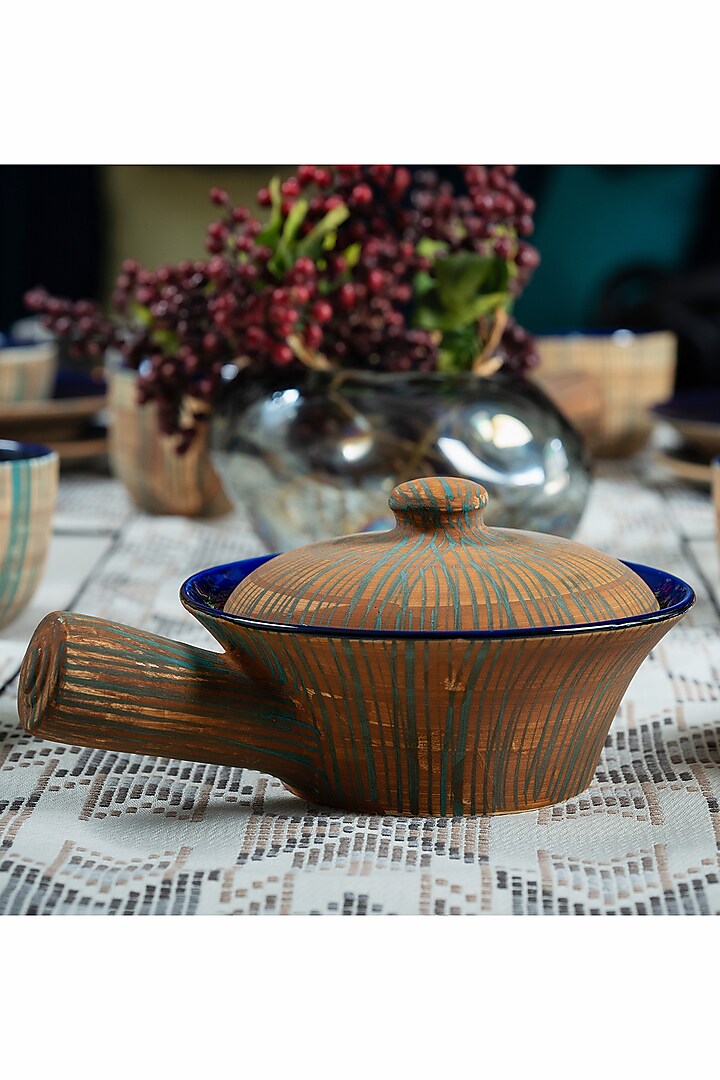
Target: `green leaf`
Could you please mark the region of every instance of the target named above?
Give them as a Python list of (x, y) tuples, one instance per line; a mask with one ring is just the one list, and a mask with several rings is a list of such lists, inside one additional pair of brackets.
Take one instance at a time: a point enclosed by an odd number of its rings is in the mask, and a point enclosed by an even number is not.
[(297, 260), (293, 251), (293, 245), (299, 229), (307, 214), (309, 206), (306, 200), (300, 199), (292, 206), (284, 220), (275, 253), (272, 258), (268, 260), (268, 266), (272, 273), (279, 277)]
[(448, 373), (471, 370), (474, 362), (481, 349), (481, 345), (475, 327), (465, 327), (458, 330), (446, 332), (443, 336), (438, 359), (438, 366), (441, 371)]
[(360, 243), (357, 242), (348, 246), (343, 253), (348, 269), (354, 268), (357, 264), (360, 258), (362, 248)]
[(460, 312), (465, 311), (472, 300), (483, 294), (507, 293), (510, 279), (510, 267), (507, 261), (496, 256), (483, 256), (469, 252), (461, 252), (438, 261), (432, 269), (437, 280), (439, 297), (442, 305), (450, 311)]
[(426, 237), (422, 237), (417, 245), (417, 251), (420, 256), (432, 259), (440, 252), (447, 250), (447, 245), (444, 241), (439, 241)]
[(274, 250), (279, 242), (283, 222), (282, 211), (282, 196), (280, 188), (280, 181), (279, 177), (273, 177), (267, 186), (271, 200), (271, 213), (267, 226), (258, 234), (257, 241), (258, 245), (267, 246)]
[(463, 362), (462, 357), (458, 355), (450, 349), (440, 349), (438, 353), (438, 371), (447, 374), (469, 369)]
[(512, 301), (510, 294), (505, 292), (498, 292), (485, 295), (476, 298), (469, 306), (466, 310), (469, 316), (469, 322), (475, 322), (484, 316), (493, 312), (501, 308), (508, 309)]
[(164, 328), (157, 328), (151, 332), (150, 336), (153, 343), (159, 347), (165, 355), (171, 356), (176, 353), (179, 347), (179, 343), (176, 334), (171, 330)]
[(300, 227), (307, 214), (309, 205), (306, 199), (299, 199), (294, 204), (289, 211), (284, 223), (282, 230), (281, 241), (282, 245), (289, 249), (293, 243)]
[(131, 305), (131, 312), (133, 320), (143, 327), (149, 327), (152, 321), (152, 317), (150, 313), (149, 308), (136, 302)]
[(419, 271), (415, 276), (413, 280), (413, 294), (417, 300), (423, 297), (435, 288), (435, 282), (431, 274), (426, 271)]
[(428, 293), (417, 307), (414, 322), (421, 329), (450, 331), (473, 325), (482, 317), (500, 308), (508, 309), (512, 299), (509, 293), (492, 293), (475, 296), (462, 307), (448, 309), (441, 302), (438, 292), (434, 291)]
[(300, 241), (297, 250), (298, 257), (308, 257), (315, 261), (322, 251), (325, 237), (336, 230), (349, 216), (348, 206), (342, 205), (333, 208), (316, 224), (309, 234)]
[(482, 256), (469, 252), (461, 252), (438, 261), (433, 268), (437, 280), (439, 297), (444, 307), (451, 311), (460, 311), (480, 292), (487, 283), (494, 267), (495, 257)]

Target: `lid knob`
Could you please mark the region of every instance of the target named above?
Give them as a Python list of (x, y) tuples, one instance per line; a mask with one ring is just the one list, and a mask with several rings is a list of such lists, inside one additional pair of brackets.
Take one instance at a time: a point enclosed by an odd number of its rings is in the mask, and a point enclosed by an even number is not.
[(393, 512), (399, 525), (410, 523), (413, 528), (430, 529), (458, 526), (461, 522), (483, 528), (482, 513), (488, 501), (488, 494), (482, 486), (469, 480), (455, 477), (439, 477), (435, 476), (413, 480), (399, 485), (392, 491), (389, 501), (389, 507)]

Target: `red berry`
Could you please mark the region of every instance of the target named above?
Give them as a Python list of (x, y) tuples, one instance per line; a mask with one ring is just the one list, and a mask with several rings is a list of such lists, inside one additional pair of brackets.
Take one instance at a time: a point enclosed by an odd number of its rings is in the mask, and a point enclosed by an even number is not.
[(518, 251), (516, 258), (517, 265), (525, 269), (534, 269), (540, 264), (540, 255), (536, 249), (529, 245), (521, 244)]
[(218, 256), (214, 256), (208, 263), (208, 273), (213, 277), (217, 277), (222, 275), (225, 273), (226, 267), (225, 260)]
[(411, 182), (412, 178), (408, 169), (401, 165), (396, 171), (393, 180), (392, 186), (399, 194), (403, 194)]
[(265, 333), (260, 327), (254, 326), (250, 326), (246, 332), (246, 339), (249, 346), (254, 348), (261, 347), (265, 344), (267, 335)]
[(370, 291), (374, 293), (378, 293), (382, 291), (384, 284), (384, 274), (379, 269), (372, 269), (368, 275), (367, 281)]
[(326, 301), (322, 300), (317, 302), (313, 305), (312, 312), (313, 317), (317, 322), (322, 324), (328, 322), (332, 317), (333, 313), (331, 305)]
[(509, 259), (513, 252), (513, 243), (509, 237), (500, 237), (493, 242), (493, 251), (500, 259)]
[(311, 349), (317, 349), (322, 342), (323, 334), (320, 326), (314, 324), (307, 327), (304, 338), (306, 346)]
[(359, 184), (353, 189), (351, 197), (352, 201), (361, 206), (370, 204), (373, 200), (373, 195), (372, 190), (368, 184)]
[(291, 348), (286, 343), (279, 343), (274, 346), (272, 352), (272, 360), (278, 365), (283, 366), (289, 364), (293, 359), (294, 355)]
[(391, 177), (393, 169), (393, 165), (372, 165), (369, 170), (370, 174), (375, 181), (381, 183), (386, 182)]
[(332, 179), (330, 171), (321, 167), (320, 169), (315, 170), (314, 179), (318, 187), (325, 188), (329, 187)]
[(354, 287), (348, 283), (341, 286), (338, 295), (340, 304), (347, 310), (352, 310), (356, 304), (356, 292)]
[(312, 260), (306, 257), (302, 257), (295, 263), (295, 269), (299, 274), (306, 275), (313, 275), (315, 271), (315, 266)]
[(300, 193), (300, 186), (297, 179), (292, 176), (281, 185), (281, 190), (282, 194), (292, 198), (297, 197)]
[(266, 207), (271, 205), (271, 198), (269, 190), (266, 188), (261, 188), (258, 192), (257, 196), (257, 200), (260, 206)]
[(216, 205), (226, 205), (229, 201), (229, 197), (227, 192), (217, 186), (210, 189), (210, 201)]

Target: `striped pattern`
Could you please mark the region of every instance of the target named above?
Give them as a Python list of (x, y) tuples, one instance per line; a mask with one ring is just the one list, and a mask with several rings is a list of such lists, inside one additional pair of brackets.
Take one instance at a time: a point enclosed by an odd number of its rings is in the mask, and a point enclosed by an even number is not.
[(231, 506), (208, 454), (208, 424), (201, 424), (198, 436), (185, 454), (176, 453), (177, 437), (162, 435), (159, 429), (156, 406), (153, 402), (140, 406), (137, 401), (137, 377), (134, 371), (120, 370), (112, 373), (109, 380), (108, 401), (110, 418), (108, 435), (110, 460), (114, 473), (127, 487), (138, 507), (149, 513), (212, 517), (229, 512)]
[(0, 402), (11, 403), (45, 400), (52, 394), (57, 366), (57, 348), (54, 341), (33, 346), (19, 347), (11, 347), (0, 349)]
[(594, 379), (600, 391), (601, 410), (599, 431), (588, 434), (590, 450), (601, 456), (628, 456), (643, 447), (652, 429), (653, 420), (649, 411), (651, 407), (664, 401), (671, 395), (674, 383), (677, 345), (675, 336), (671, 332), (627, 333), (617, 337), (611, 333), (594, 335), (573, 334), (539, 337), (537, 342), (541, 361), (542, 378), (573, 373), (586, 373)]
[(0, 627), (6, 626), (16, 618), (29, 602), (39, 583), (44, 569), (52, 528), (52, 522), (57, 494), (59, 463), (58, 455), (53, 452), (40, 457), (12, 460), (0, 460)]
[(392, 531), (349, 536), (296, 549), (262, 564), (237, 586), (225, 604), (226, 612), (271, 623), (338, 628), (415, 631), (486, 629), (496, 630), (595, 623), (647, 613), (659, 607), (653, 592), (634, 572), (614, 558), (576, 542), (544, 534), (485, 527), (481, 516), (488, 499), (484, 488), (465, 479), (432, 477), (409, 482), (396, 488), (389, 501), (398, 523)]
[[(320, 803), (360, 813), (439, 816), (517, 812), (552, 804), (581, 793), (590, 783), (615, 712), (641, 662), (681, 616), (643, 625), (558, 637), (478, 639), (364, 639), (263, 632), (199, 616), (213, 635), (249, 670), (261, 671), (280, 687), (284, 698), (294, 703), (298, 717), (316, 730), (319, 738)], [(289, 785), (307, 798), (318, 777), (314, 771), (306, 786)], [(286, 779), (278, 762), (274, 774)]]
[(114, 750), (257, 768), (281, 778), (292, 791), (314, 802), (359, 813), (439, 816), (507, 813), (549, 805), (579, 794), (590, 783), (615, 712), (638, 666), (680, 616), (652, 623), (560, 637), (461, 639), (367, 639), (264, 632), (195, 613), (228, 650), (226, 658), (134, 629), (71, 613), (49, 615), (38, 627), (23, 662), (18, 691), (18, 713), (27, 730), (47, 739)]
[(316, 759), (314, 729), (294, 715), (293, 708), (262, 675), (252, 679), (233, 669), (218, 655), (129, 627), (74, 613), (50, 613), (38, 626), (23, 661), (18, 690), (18, 711), (25, 728), (34, 734), (74, 744), (250, 767), (281, 774), (290, 782), (312, 787)]

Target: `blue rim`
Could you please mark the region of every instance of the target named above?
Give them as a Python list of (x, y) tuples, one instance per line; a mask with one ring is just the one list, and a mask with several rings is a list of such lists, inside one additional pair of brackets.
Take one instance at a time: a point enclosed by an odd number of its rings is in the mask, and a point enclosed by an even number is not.
[(369, 630), (272, 623), (224, 612), (222, 608), (236, 586), (255, 569), (276, 556), (272, 554), (213, 567), (196, 573), (184, 582), (180, 590), (181, 601), (190, 611), (244, 627), (267, 632), (310, 634), (321, 636), (382, 639), (513, 638), (585, 633), (644, 625), (673, 618), (689, 610), (697, 598), (692, 588), (682, 580), (662, 570), (628, 562), (623, 563), (645, 582), (657, 598), (661, 609), (641, 615), (609, 621), (577, 625), (495, 630), (443, 631), (415, 631)]
[(52, 448), (39, 444), (23, 443), (12, 440), (0, 440), (0, 454), (6, 453), (10, 456), (4, 459), (0, 456), (0, 464), (10, 463), (14, 461), (19, 461), (39, 458), (54, 454), (55, 452)]

